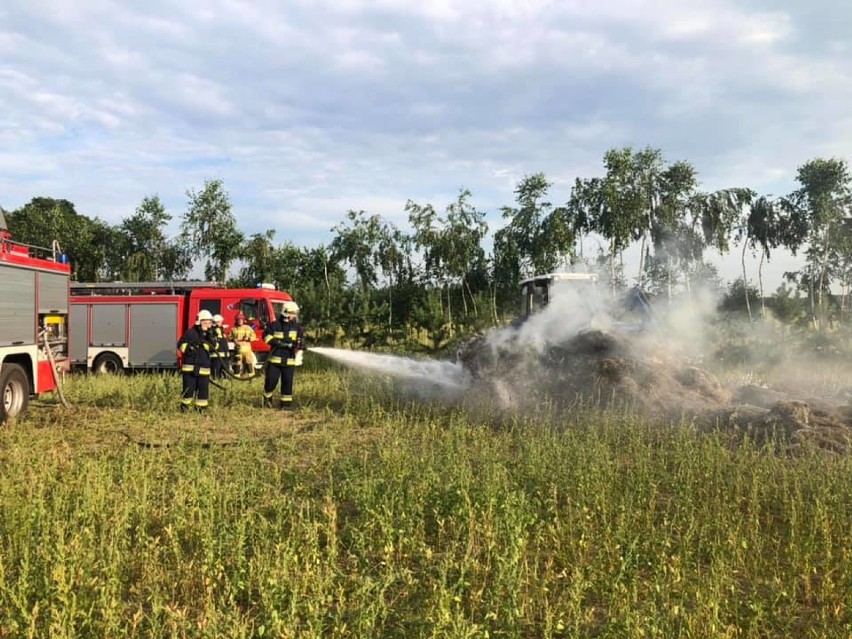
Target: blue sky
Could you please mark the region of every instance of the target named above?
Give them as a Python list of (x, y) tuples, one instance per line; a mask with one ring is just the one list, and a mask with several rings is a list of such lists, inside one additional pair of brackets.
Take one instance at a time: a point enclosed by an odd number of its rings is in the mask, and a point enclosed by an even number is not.
[(13, 0), (0, 8), (0, 205), (13, 210), (36, 196), (68, 198), (82, 213), (116, 223), (131, 214), (145, 195), (159, 194), (176, 221), (186, 208), (186, 190), (200, 188), (207, 177), (223, 179), (241, 228), (248, 234), (274, 228), (277, 240), (312, 246), (329, 241), (348, 209), (363, 209), (407, 228), (403, 207), (407, 199), (444, 208), (464, 186), (493, 229), (502, 224), (497, 208), (512, 203), (514, 186), (524, 175), (543, 171), (553, 183), (551, 202), (565, 202), (575, 177), (598, 176), (606, 149), (625, 145), (659, 147), (669, 161), (687, 159), (697, 168), (705, 190), (746, 185), (764, 193), (782, 194), (793, 190), (796, 167), (811, 158), (852, 156), (852, 3), (838, 1), (618, 0), (413, 1), (405, 0), (119, 2), (108, 0)]

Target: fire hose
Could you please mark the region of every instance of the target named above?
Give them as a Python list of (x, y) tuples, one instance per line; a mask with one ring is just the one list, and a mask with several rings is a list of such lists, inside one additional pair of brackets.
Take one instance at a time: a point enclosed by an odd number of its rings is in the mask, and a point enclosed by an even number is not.
[[(247, 377), (235, 374), (230, 368), (229, 365), (230, 361), (222, 361), (220, 371), (226, 376), (233, 380), (244, 382), (249, 382), (256, 376), (253, 374)], [(224, 388), (220, 386), (211, 380), (211, 383), (219, 387), (220, 388)], [(225, 358), (220, 358), (220, 360)]]
[(226, 376), (234, 380), (242, 382), (248, 382), (252, 380), (256, 375), (252, 374), (252, 375), (248, 377), (236, 374), (227, 366), (228, 362), (223, 362), (223, 366), (221, 370)]
[[(243, 382), (249, 382), (256, 376), (244, 377), (236, 374), (231, 371), (228, 366), (228, 362), (222, 362), (221, 372), (231, 379)], [(202, 342), (189, 343), (188, 346), (191, 350), (196, 350), (202, 347)], [(218, 384), (215, 380), (209, 379), (210, 384), (222, 390), (226, 390), (226, 387)], [(207, 340), (206, 343), (212, 350), (215, 350), (216, 343)]]
[(57, 394), (63, 407), (68, 408), (71, 406), (65, 397), (62, 387), (63, 383), (61, 379), (52, 349), (49, 344), (47, 331), (43, 331), (42, 335), (44, 343), (44, 347), (51, 366), (51, 369), (56, 386)]
[[(245, 382), (251, 381), (253, 379), (258, 376), (264, 376), (269, 365), (269, 359), (267, 358), (264, 362), (259, 370), (260, 372), (247, 377), (235, 374), (227, 366), (223, 366), (222, 370), (226, 376), (238, 381)], [(303, 352), (307, 350), (303, 345), (299, 350), (299, 351)], [(296, 365), (300, 365), (299, 361)], [(211, 379), (211, 383), (215, 384)], [(220, 388), (223, 387), (216, 385)]]

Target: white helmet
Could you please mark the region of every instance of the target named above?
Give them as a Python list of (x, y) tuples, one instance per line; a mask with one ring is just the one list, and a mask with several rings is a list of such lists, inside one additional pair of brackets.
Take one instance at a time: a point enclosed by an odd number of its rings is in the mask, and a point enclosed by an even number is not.
[(300, 311), (298, 304), (293, 301), (286, 301), (283, 306), (283, 312), (290, 314), (296, 314)]
[(224, 319), (222, 315), (220, 314), (214, 314), (212, 318), (214, 322), (221, 325)]
[(212, 314), (207, 309), (203, 309), (198, 312), (196, 319), (196, 324), (198, 324), (204, 320), (213, 320), (214, 318)]

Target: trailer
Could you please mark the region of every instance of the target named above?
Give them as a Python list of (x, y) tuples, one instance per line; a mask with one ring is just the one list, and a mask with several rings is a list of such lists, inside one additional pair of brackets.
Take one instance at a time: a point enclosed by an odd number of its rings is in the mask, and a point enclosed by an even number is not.
[(284, 303), (292, 299), (289, 294), (269, 285), (260, 285), (256, 288), (229, 289), (212, 282), (141, 282), (71, 283), (69, 357), (73, 367), (99, 373), (110, 373), (143, 369), (177, 369), (179, 365), (176, 343), (187, 329), (194, 324), (197, 313), (203, 309), (222, 316), (226, 334), (238, 313), (244, 314), (255, 332), (252, 348), (261, 366), (269, 350), (262, 338), (263, 329), (281, 313)]
[(69, 291), (70, 267), (55, 243), (51, 250), (14, 242), (8, 230), (4, 213), (0, 208), (0, 424), (27, 411), (30, 397), (56, 390), (60, 373), (68, 369), (67, 346), (67, 326), (69, 310)]

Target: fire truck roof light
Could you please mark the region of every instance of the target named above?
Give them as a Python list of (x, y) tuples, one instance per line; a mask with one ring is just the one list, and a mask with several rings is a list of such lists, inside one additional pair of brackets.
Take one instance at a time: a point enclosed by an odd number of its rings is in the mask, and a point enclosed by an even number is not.
[(271, 290), (275, 290), (275, 285), (271, 283), (257, 283), (256, 286), (258, 288)]

